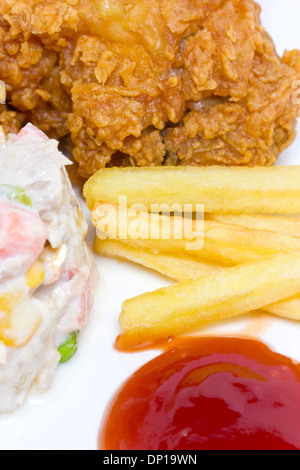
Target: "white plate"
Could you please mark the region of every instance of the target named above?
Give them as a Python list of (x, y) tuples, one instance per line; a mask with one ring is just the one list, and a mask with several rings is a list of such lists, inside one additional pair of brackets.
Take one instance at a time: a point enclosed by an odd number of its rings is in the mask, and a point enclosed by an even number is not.
[[(161, 287), (170, 283), (168, 279), (127, 263), (121, 263), (111, 260), (97, 258), (100, 276), (95, 305), (91, 321), (81, 334), (79, 351), (74, 359), (68, 363), (59, 367), (52, 388), (42, 396), (30, 395), (21, 409), (13, 414), (0, 416), (0, 449), (13, 450), (65, 450), (95, 450), (97, 446), (97, 435), (103, 414), (114, 392), (135, 370), (158, 354), (154, 351), (130, 354), (117, 352), (113, 347), (114, 340), (119, 333), (118, 317), (122, 302), (126, 299), (141, 293)], [(210, 330), (218, 333), (240, 331), (263, 339), (274, 348), (280, 352), (300, 360), (300, 325), (279, 319), (273, 320), (252, 317), (223, 323)], [(300, 0), (261, 0), (259, 3), (263, 6), (262, 22), (274, 39), (280, 54), (286, 49), (300, 48), (300, 32), (299, 28), (300, 8)], [(300, 164), (300, 133), (297, 140), (280, 158), (280, 164)], [(93, 228), (89, 235), (90, 242), (93, 237)]]

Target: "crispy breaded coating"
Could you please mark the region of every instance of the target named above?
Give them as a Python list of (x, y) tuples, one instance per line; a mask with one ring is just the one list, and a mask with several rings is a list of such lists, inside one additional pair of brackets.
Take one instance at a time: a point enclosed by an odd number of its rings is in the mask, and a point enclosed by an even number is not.
[[(22, 113), (26, 113), (27, 119), (37, 125), (51, 136), (59, 138), (69, 132), (66, 123), (69, 114), (71, 110), (71, 100), (61, 84), (58, 63), (59, 59), (56, 47), (51, 43), (51, 47), (45, 46), (43, 39), (39, 34), (33, 34), (32, 29), (48, 37), (49, 31), (54, 29), (55, 20), (49, 24), (49, 12), (59, 7), (52, 2), (45, 2), (41, 10), (43, 2), (27, 1), (1, 1), (0, 8), (0, 77), (6, 83), (7, 97), (7, 103)], [(39, 13), (45, 22), (44, 27), (39, 24)]]
[(293, 95), (295, 91), (292, 86), (298, 75), (290, 64), (292, 59), (300, 64), (300, 51), (296, 52), (290, 56), (286, 55), (283, 62), (276, 55), (273, 44), (268, 35), (264, 33), (261, 50), (257, 51), (253, 60), (254, 64), (249, 77), (246, 97), (236, 102), (230, 100), (211, 106), (208, 100), (202, 102), (203, 106), (196, 111), (192, 111), (183, 119), (183, 124), (173, 129), (168, 129), (166, 134), (165, 143), (167, 151), (176, 155), (180, 164), (187, 165), (245, 165), (249, 166), (260, 165), (269, 166), (275, 163), (279, 154), (292, 143), (296, 134), (296, 119), (299, 114), (299, 107), (293, 104)]
[(13, 133), (17, 133), (20, 129), (26, 117), (20, 113), (13, 111), (9, 110), (6, 104), (6, 87), (4, 82), (0, 80), (0, 135), (2, 131), (6, 134)]
[(18, 133), (25, 121), (25, 115), (21, 113), (19, 113), (13, 110), (9, 110), (6, 105), (0, 105), (0, 125), (5, 133), (5, 134), (14, 133), (14, 134)]
[(0, 7), (0, 78), (6, 82), (9, 103), (52, 137), (61, 137), (70, 132), (74, 146), (74, 156), (79, 165), (79, 173), (86, 178), (102, 167), (116, 165), (149, 166), (167, 164), (198, 165), (273, 165), (278, 156), (294, 139), (299, 107), (293, 99), (293, 84), (300, 79), (300, 51), (286, 52), (281, 60), (278, 56), (272, 41), (260, 24), (260, 6), (252, 0), (155, 0), (151, 2), (126, 0), (2, 0)]

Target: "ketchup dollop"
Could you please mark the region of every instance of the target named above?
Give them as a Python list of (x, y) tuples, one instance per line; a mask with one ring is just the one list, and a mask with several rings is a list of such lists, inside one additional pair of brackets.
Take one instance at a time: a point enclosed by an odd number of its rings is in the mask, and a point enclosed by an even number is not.
[(300, 450), (300, 368), (292, 360), (272, 351), (263, 343), (253, 340), (233, 338), (202, 338), (192, 337), (172, 341), (165, 352), (137, 371), (122, 387), (114, 398), (107, 411), (99, 436), (99, 449), (104, 450)]

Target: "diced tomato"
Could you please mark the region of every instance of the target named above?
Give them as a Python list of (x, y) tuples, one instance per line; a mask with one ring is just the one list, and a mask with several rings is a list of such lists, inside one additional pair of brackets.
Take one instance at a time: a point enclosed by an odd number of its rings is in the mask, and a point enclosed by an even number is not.
[(47, 237), (47, 231), (46, 227), (39, 217), (37, 213), (31, 209), (6, 202), (0, 201), (0, 261), (9, 258), (15, 258), (19, 257), (26, 267), (30, 267), (35, 261), (43, 250)]
[(44, 139), (44, 140), (48, 140), (48, 137), (39, 129), (30, 123), (23, 128), (21, 130), (18, 134), (16, 140), (19, 140), (25, 137), (37, 137), (37, 136)]

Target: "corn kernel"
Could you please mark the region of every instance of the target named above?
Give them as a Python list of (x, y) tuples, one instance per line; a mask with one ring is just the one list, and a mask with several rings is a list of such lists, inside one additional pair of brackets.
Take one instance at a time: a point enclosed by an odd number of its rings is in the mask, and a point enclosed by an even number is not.
[(36, 261), (30, 269), (28, 270), (26, 278), (27, 285), (28, 285), (30, 289), (36, 288), (38, 286), (43, 282), (45, 274), (43, 266), (41, 262), (37, 261)]
[(3, 294), (5, 295), (0, 295), (0, 312), (3, 312), (7, 314), (10, 314), (14, 308), (15, 308), (20, 299), (20, 294)]
[(8, 299), (5, 300), (5, 306), (13, 306), (9, 313), (0, 313), (0, 339), (6, 346), (19, 348), (26, 344), (32, 337), (41, 323), (42, 319), (40, 314), (33, 306), (30, 301), (30, 298), (26, 295), (19, 294), (15, 296), (7, 293), (7, 297), (11, 296), (13, 299), (12, 303), (7, 304)]

